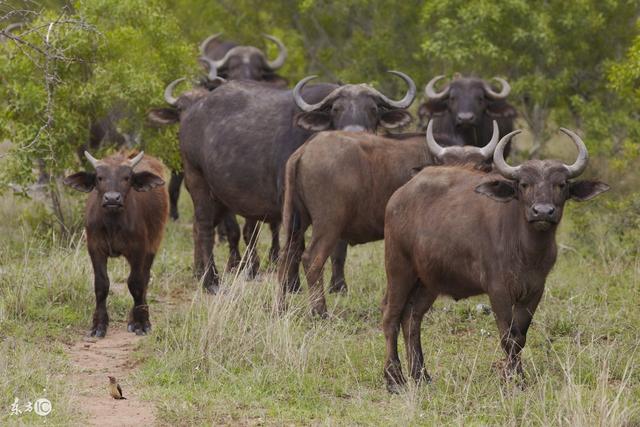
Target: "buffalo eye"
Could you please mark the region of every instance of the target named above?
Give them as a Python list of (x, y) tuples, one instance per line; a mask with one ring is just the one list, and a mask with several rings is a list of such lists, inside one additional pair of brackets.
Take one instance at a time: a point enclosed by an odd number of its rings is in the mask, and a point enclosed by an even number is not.
[(128, 182), (130, 178), (127, 176), (123, 178), (123, 181)]
[(558, 186), (560, 189), (564, 189), (566, 186), (566, 182), (562, 182), (558, 184)]
[(103, 177), (102, 176), (98, 176), (97, 178), (99, 182), (100, 180), (100, 182), (103, 181)]
[(526, 190), (529, 186), (529, 184), (527, 183), (522, 182), (521, 184), (520, 182), (520, 185), (521, 189)]

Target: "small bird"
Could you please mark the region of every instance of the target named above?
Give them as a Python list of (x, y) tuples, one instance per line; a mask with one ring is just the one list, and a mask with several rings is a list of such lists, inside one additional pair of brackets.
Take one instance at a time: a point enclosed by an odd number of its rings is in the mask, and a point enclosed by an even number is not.
[(111, 376), (108, 376), (109, 382), (109, 387), (108, 389), (111, 396), (112, 397), (117, 400), (126, 400), (122, 393), (122, 390), (120, 386), (117, 382), (115, 377)]

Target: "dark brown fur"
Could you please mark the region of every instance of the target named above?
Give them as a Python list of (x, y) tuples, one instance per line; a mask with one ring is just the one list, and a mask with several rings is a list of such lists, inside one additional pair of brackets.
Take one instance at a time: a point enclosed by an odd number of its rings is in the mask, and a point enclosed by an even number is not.
[[(65, 178), (65, 183), (81, 191), (90, 191), (86, 204), (85, 223), (88, 249), (94, 270), (96, 303), (91, 334), (100, 337), (105, 336), (109, 320), (106, 307), (106, 301), (109, 290), (109, 279), (107, 273), (107, 258), (124, 256), (132, 268), (127, 283), (134, 302), (130, 315), (128, 328), (130, 332), (142, 334), (150, 330), (149, 313), (146, 297), (152, 263), (163, 237), (169, 207), (168, 194), (163, 181), (164, 167), (159, 160), (146, 155), (135, 167), (133, 173), (127, 163), (128, 157), (120, 153), (101, 160), (96, 172), (81, 172)], [(118, 209), (108, 209), (103, 206), (105, 191), (121, 192), (123, 198), (122, 207)], [(137, 177), (146, 181), (140, 183), (137, 191), (131, 186), (138, 185)]]
[[(394, 194), (387, 205), (385, 220), (385, 263), (387, 275), (387, 291), (384, 304), (383, 327), (386, 339), (385, 377), (390, 391), (396, 391), (404, 382), (397, 351), (397, 339), (400, 325), (404, 336), (410, 373), (416, 381), (428, 379), (424, 366), (420, 337), (420, 326), (424, 315), (439, 294), (459, 299), (481, 294), (488, 294), (500, 333), (502, 346), (507, 355), (506, 374), (521, 373), (520, 353), (525, 344), (527, 331), (543, 292), (546, 278), (556, 259), (555, 231), (566, 199), (586, 200), (609, 188), (605, 184), (587, 181), (568, 181), (568, 170), (558, 161), (526, 161), (517, 181), (508, 180), (497, 174), (487, 174), (461, 167), (440, 167), (426, 168)], [(538, 205), (554, 207), (542, 221), (530, 213)]]

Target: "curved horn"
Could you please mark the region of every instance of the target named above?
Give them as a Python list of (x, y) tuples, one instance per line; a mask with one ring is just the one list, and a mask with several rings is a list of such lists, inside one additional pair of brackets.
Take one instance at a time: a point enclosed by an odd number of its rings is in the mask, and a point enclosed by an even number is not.
[(277, 38), (271, 35), (263, 34), (263, 37), (275, 43), (278, 47), (278, 55), (275, 60), (271, 61), (267, 61), (267, 66), (272, 70), (278, 69), (282, 67), (287, 57), (287, 51), (283, 43)]
[(514, 136), (522, 132), (521, 130), (515, 130), (504, 136), (499, 142), (493, 154), (493, 159), (494, 165), (496, 169), (503, 177), (516, 180), (519, 175), (521, 166), (513, 167), (507, 164), (504, 158), (503, 152), (506, 145), (512, 138)]
[(183, 77), (175, 80), (170, 83), (165, 89), (164, 94), (164, 98), (167, 103), (172, 106), (176, 106), (178, 99), (174, 97), (173, 97), (172, 93), (175, 88), (175, 86), (181, 82), (186, 80), (187, 79)]
[(215, 61), (211, 60), (209, 57), (205, 56), (200, 56), (198, 59), (200, 62), (205, 64), (208, 68), (207, 80), (214, 81), (217, 79), (221, 79), (221, 78), (217, 76), (217, 69), (215, 65)]
[(326, 101), (331, 95), (333, 92), (328, 95), (322, 100), (315, 104), (309, 104), (305, 102), (300, 93), (300, 92), (307, 82), (314, 79), (318, 77), (317, 75), (312, 75), (304, 78), (297, 83), (293, 90), (293, 94), (294, 100), (297, 106), (302, 110), (306, 112), (310, 112), (321, 108)]
[(94, 168), (97, 168), (99, 164), (100, 161), (91, 155), (88, 151), (84, 151), (84, 154), (87, 159)]
[(429, 150), (432, 155), (439, 159), (446, 153), (446, 149), (438, 144), (433, 135), (433, 120), (430, 120), (428, 124), (426, 134), (427, 146)]
[(22, 22), (16, 22), (8, 25), (4, 30), (4, 31), (8, 33), (13, 31), (26, 25)]
[(584, 143), (580, 137), (575, 133), (565, 128), (560, 128), (561, 131), (570, 137), (576, 146), (578, 150), (578, 155), (576, 161), (571, 165), (565, 165), (565, 166), (569, 172), (569, 178), (577, 177), (585, 170), (588, 162), (588, 158), (589, 158), (587, 149)]
[(497, 81), (501, 84), (501, 91), (498, 93), (493, 90), (490, 85), (483, 81), (483, 86), (486, 93), (490, 98), (497, 100), (505, 99), (509, 95), (511, 88), (508, 82), (504, 79), (497, 77), (492, 78)]
[(408, 86), (407, 92), (403, 98), (399, 101), (395, 101), (388, 98), (383, 94), (376, 90), (381, 99), (387, 104), (393, 108), (404, 109), (410, 106), (414, 99), (416, 94), (416, 88), (415, 84), (411, 78), (407, 75), (399, 71), (389, 70), (388, 73), (398, 76), (406, 82)]
[(134, 168), (142, 159), (144, 155), (144, 151), (141, 151), (141, 152), (131, 159), (129, 159), (128, 163), (131, 168)]
[(492, 136), (489, 142), (483, 147), (479, 149), (480, 154), (482, 155), (484, 159), (490, 159), (494, 152), (499, 141), (499, 128), (496, 120), (493, 120), (493, 131)]
[(200, 44), (199, 49), (201, 56), (206, 56), (206, 52), (209, 44), (223, 34), (221, 31), (220, 33), (216, 33), (208, 37)]
[(425, 95), (428, 99), (433, 100), (440, 100), (444, 98), (448, 95), (450, 87), (448, 84), (441, 92), (437, 93), (434, 88), (437, 82), (445, 77), (444, 75), (440, 75), (435, 77), (429, 81), (425, 88)]

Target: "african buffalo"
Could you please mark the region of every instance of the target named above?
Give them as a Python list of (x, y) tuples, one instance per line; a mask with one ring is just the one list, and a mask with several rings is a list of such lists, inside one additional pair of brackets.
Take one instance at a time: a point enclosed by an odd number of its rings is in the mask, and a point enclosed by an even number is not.
[[(207, 64), (209, 71), (209, 82), (214, 81), (213, 76), (217, 76), (219, 81), (228, 80), (249, 80), (260, 81), (275, 87), (286, 88), (287, 80), (275, 73), (285, 62), (287, 54), (284, 44), (277, 38), (268, 34), (263, 35), (266, 39), (276, 44), (278, 48), (278, 56), (273, 61), (269, 61), (264, 53), (258, 48), (251, 46), (241, 46), (234, 42), (221, 40), (222, 33), (217, 33), (204, 40), (200, 46), (200, 60)], [(227, 265), (227, 270), (231, 270), (240, 264), (241, 258), (239, 248), (240, 230), (234, 214), (230, 211), (219, 225), (218, 232), (220, 237), (227, 237), (230, 253)], [(184, 175), (183, 173), (173, 172), (170, 180), (169, 189), (171, 208), (171, 216), (175, 221), (179, 216), (177, 204), (180, 192), (180, 188)], [(270, 260), (275, 263), (279, 250), (279, 222), (270, 222), (272, 238), (270, 253)], [(256, 220), (246, 219), (243, 229), (244, 242), (249, 246), (251, 239), (255, 238), (258, 224)], [(215, 89), (219, 84), (207, 84), (208, 89)], [(256, 274), (252, 269), (250, 275)]]
[(161, 243), (168, 214), (168, 195), (163, 183), (164, 167), (158, 160), (141, 152), (132, 159), (120, 153), (98, 161), (86, 151), (85, 156), (95, 170), (91, 172), (79, 172), (65, 178), (64, 183), (79, 191), (90, 193), (86, 201), (85, 224), (88, 250), (94, 270), (94, 286), (96, 303), (90, 335), (98, 337), (105, 337), (109, 321), (106, 305), (109, 288), (107, 269), (108, 258), (125, 256), (131, 268), (127, 284), (134, 301), (129, 317), (128, 330), (141, 336), (150, 330), (149, 313), (146, 297), (152, 263)]
[[(211, 292), (216, 292), (218, 285), (218, 274), (213, 261), (213, 227), (230, 211), (249, 219), (260, 220), (270, 223), (280, 221), (283, 189), (284, 167), (287, 159), (313, 132), (328, 129), (359, 129), (373, 132), (379, 126), (393, 128), (410, 121), (411, 117), (405, 110), (415, 98), (415, 84), (407, 75), (393, 71), (410, 86), (402, 100), (394, 101), (370, 86), (349, 84), (341, 86), (326, 84), (304, 87), (314, 76), (308, 77), (299, 82), (292, 92), (251, 81), (230, 81), (202, 99), (181, 118), (179, 137), (187, 187), (195, 207), (194, 234), (194, 260), (196, 272), (204, 275), (204, 287)], [(254, 238), (249, 243), (247, 258), (253, 270), (257, 270), (258, 264)]]
[(286, 87), (288, 81), (275, 73), (283, 66), (287, 56), (287, 51), (283, 43), (277, 38), (271, 35), (263, 34), (266, 39), (276, 44), (278, 48), (278, 56), (272, 61), (268, 60), (264, 52), (253, 46), (242, 46), (232, 42), (219, 40), (222, 33), (217, 33), (204, 40), (200, 46), (200, 55), (211, 59), (220, 77), (229, 80), (249, 80), (260, 81), (273, 84), (279, 87)]
[[(384, 235), (384, 211), (388, 200), (396, 190), (410, 180), (416, 170), (426, 165), (439, 164), (470, 164), (483, 169), (490, 168), (492, 155), (499, 138), (498, 129), (494, 121), (494, 136), (485, 147), (460, 146), (462, 142), (439, 136), (446, 147), (439, 145), (433, 135), (433, 123), (429, 122), (426, 135), (426, 147), (424, 134), (404, 136), (386, 137), (359, 132), (330, 131), (317, 134), (292, 154), (286, 165), (283, 219), (285, 224), (287, 248), (281, 258), (279, 276), (282, 286), (279, 301), (280, 305), (284, 306), (284, 292), (297, 277), (297, 265), (302, 258), (309, 287), (313, 314), (326, 315), (326, 308), (322, 280), (322, 270), (327, 258), (340, 239), (354, 245), (383, 239)], [(313, 225), (311, 240), (308, 247), (304, 250), (304, 234), (309, 225)]]
[[(505, 100), (510, 92), (510, 86), (506, 80), (499, 78), (493, 78), (501, 84), (501, 90), (497, 93), (488, 82), (477, 78), (465, 78), (455, 75), (453, 80), (437, 93), (434, 85), (445, 76), (438, 76), (432, 79), (425, 87), (425, 95), (428, 100), (420, 105), (418, 113), (420, 122), (419, 126), (424, 130), (429, 120), (434, 120), (434, 132), (438, 134), (444, 134), (461, 138), (465, 145), (482, 146), (492, 137), (492, 121), (497, 120), (501, 136), (513, 131), (513, 123), (517, 114), (515, 109)], [(508, 156), (509, 147), (505, 151)]]
[(412, 377), (417, 381), (430, 379), (425, 370), (420, 339), (420, 326), (425, 313), (440, 293), (457, 299), (488, 293), (507, 359), (503, 371), (508, 378), (514, 374), (523, 375), (520, 353), (525, 344), (527, 331), (544, 289), (546, 278), (556, 260), (555, 234), (567, 199), (588, 200), (609, 189), (609, 185), (594, 181), (572, 181), (585, 170), (588, 160), (587, 148), (577, 134), (562, 128), (578, 148), (578, 157), (574, 164), (566, 165), (556, 160), (530, 160), (517, 167), (509, 166), (504, 159), (504, 147), (518, 131), (512, 132), (501, 139), (493, 155), (495, 173), (484, 173), (461, 167), (439, 167), (425, 168), (392, 196), (386, 208), (385, 223), (385, 264), (387, 276), (387, 288), (384, 305), (383, 328), (386, 340), (385, 378), (389, 391), (395, 392), (405, 383), (397, 351), (398, 332), (401, 324), (407, 351), (408, 366)]

